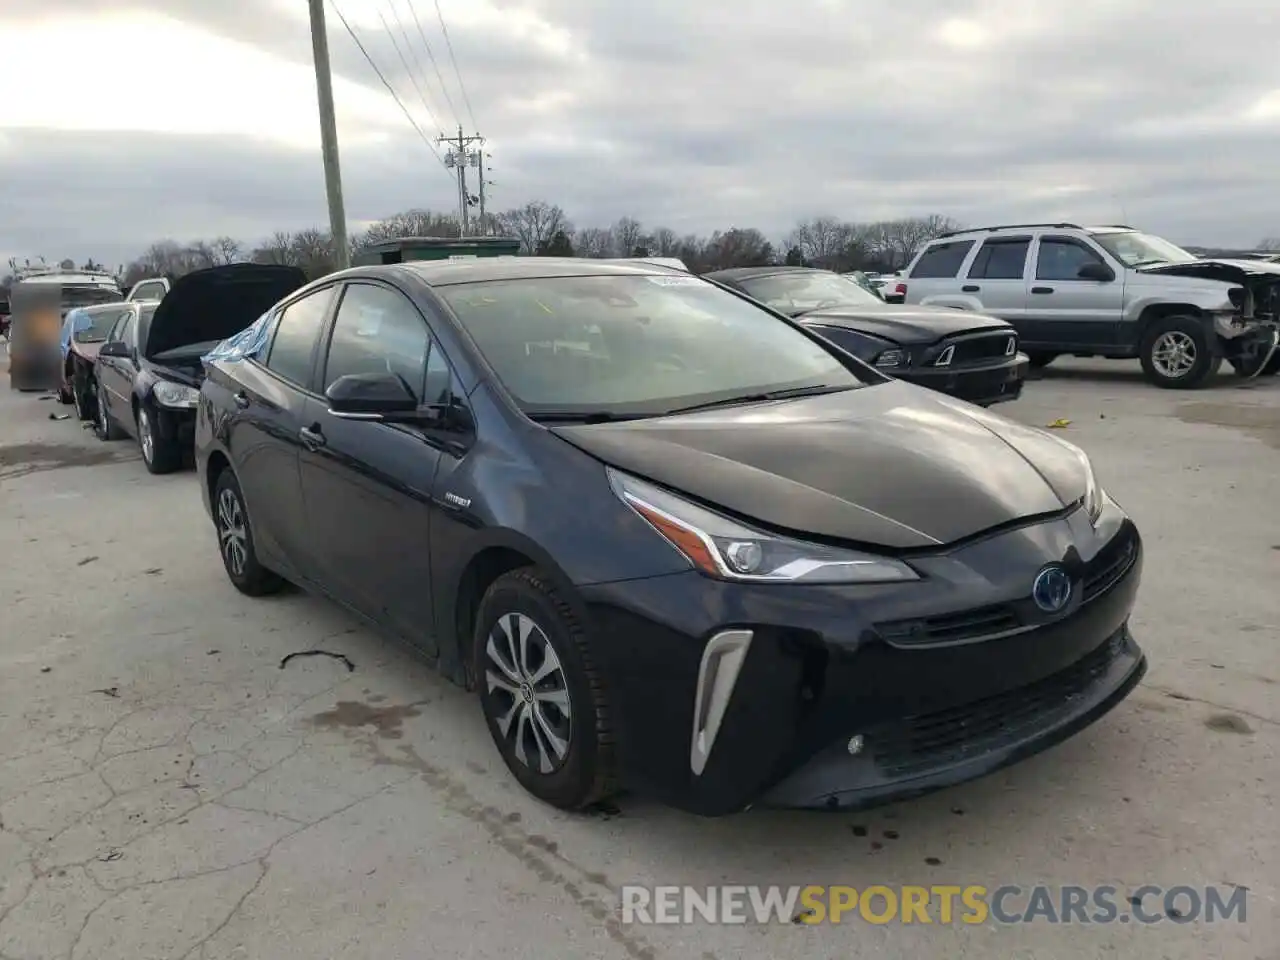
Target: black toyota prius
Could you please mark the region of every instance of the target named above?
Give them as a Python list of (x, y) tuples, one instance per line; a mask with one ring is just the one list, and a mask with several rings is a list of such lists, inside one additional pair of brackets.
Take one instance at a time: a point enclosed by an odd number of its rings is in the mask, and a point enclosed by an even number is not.
[(1055, 436), (885, 375), (745, 296), (661, 265), (549, 258), (492, 258), (351, 268), (310, 284), (277, 305), (249, 335), (209, 356), (196, 417), (197, 467), (227, 573), (239, 591), (262, 595), (289, 580), (333, 599), (369, 623), (418, 647), (447, 677), (476, 691), (495, 744), (514, 777), (539, 799), (576, 809), (625, 787), (693, 812), (716, 816), (758, 805), (845, 809), (917, 794), (984, 774), (1060, 742), (1105, 714), (1132, 690), (1147, 668), (1128, 626), (1143, 563), (1136, 526), (1101, 488), (1085, 453)]

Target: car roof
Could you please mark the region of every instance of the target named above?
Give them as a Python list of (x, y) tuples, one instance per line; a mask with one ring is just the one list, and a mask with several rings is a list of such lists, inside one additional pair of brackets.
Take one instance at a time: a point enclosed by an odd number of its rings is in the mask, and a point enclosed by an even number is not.
[(817, 268), (783, 265), (731, 268), (709, 273), (705, 275), (718, 280), (729, 281), (766, 277), (791, 273), (832, 273), (832, 271)]
[(413, 273), (429, 285), (435, 287), (488, 281), (591, 276), (671, 276), (672, 269), (650, 263), (609, 261), (583, 258), (496, 256), (470, 258), (463, 260), (413, 261), (395, 265), (361, 268), (351, 271), (350, 276), (389, 275), (392, 271)]

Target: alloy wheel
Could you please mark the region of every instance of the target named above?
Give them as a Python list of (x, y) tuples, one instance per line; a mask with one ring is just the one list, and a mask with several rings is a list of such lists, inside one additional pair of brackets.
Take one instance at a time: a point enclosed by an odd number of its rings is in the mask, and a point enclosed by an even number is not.
[(149, 464), (154, 458), (154, 438), (150, 414), (143, 408), (139, 413), (138, 423), (139, 433), (139, 440), (143, 457)]
[(493, 713), (496, 724), (519, 762), (540, 774), (551, 774), (561, 766), (568, 754), (572, 735), (572, 712), (566, 675), (560, 660), (542, 628), (524, 613), (510, 613), (498, 618), (489, 635), (486, 646), (485, 671), (488, 692), (495, 700)]
[(1178, 379), (1187, 375), (1195, 365), (1197, 358), (1197, 349), (1194, 339), (1184, 331), (1172, 330), (1161, 334), (1152, 346), (1151, 363), (1160, 375), (1170, 379)]
[(238, 498), (233, 490), (224, 488), (219, 494), (217, 510), (217, 527), (221, 551), (227, 566), (233, 577), (242, 577), (246, 570), (248, 559), (247, 529), (244, 512)]

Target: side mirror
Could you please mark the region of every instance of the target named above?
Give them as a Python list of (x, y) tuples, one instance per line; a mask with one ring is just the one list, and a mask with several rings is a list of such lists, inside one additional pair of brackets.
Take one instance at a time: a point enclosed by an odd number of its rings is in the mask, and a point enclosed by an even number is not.
[(130, 358), (132, 355), (132, 351), (125, 341), (112, 341), (103, 345), (98, 355), (105, 358)]
[(418, 412), (418, 402), (408, 385), (399, 377), (391, 373), (348, 374), (335, 380), (326, 391), (330, 412), (339, 417), (380, 420), (413, 419)]
[(1091, 262), (1083, 265), (1078, 269), (1077, 279), (1101, 282), (1110, 282), (1115, 280), (1115, 272), (1108, 266), (1099, 262)]

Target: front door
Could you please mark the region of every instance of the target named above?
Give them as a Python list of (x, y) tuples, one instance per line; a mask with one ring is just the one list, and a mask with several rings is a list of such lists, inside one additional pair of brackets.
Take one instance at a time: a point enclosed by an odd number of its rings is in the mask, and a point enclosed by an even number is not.
[(1119, 343), (1119, 328), (1123, 310), (1123, 284), (1121, 280), (1102, 281), (1079, 278), (1079, 269), (1090, 264), (1109, 266), (1101, 255), (1082, 240), (1066, 235), (1043, 235), (1038, 240), (1034, 270), (1027, 284), (1027, 306), (1025, 322), (1021, 331), (1024, 348), (1041, 348), (1069, 351), (1075, 347), (1083, 350), (1115, 348)]
[[(346, 418), (330, 413), (326, 401), (314, 396), (307, 404), (302, 432), (301, 477), (309, 534), (322, 585), (361, 612), (384, 623), (431, 654), (436, 650), (430, 586), (430, 499), (441, 452), (420, 427)], [(353, 281), (343, 291), (322, 366), (321, 394), (342, 375), (391, 371), (401, 377), (423, 403), (431, 339), (425, 319), (408, 297), (390, 285)]]
[(132, 399), (133, 383), (138, 369), (137, 356), (137, 310), (130, 310), (117, 324), (108, 335), (108, 342), (115, 341), (123, 342), (129, 350), (128, 356), (99, 357), (97, 361), (97, 375), (100, 381), (101, 391), (100, 396), (107, 402), (107, 410), (115, 422), (132, 434), (137, 435), (132, 409)]

